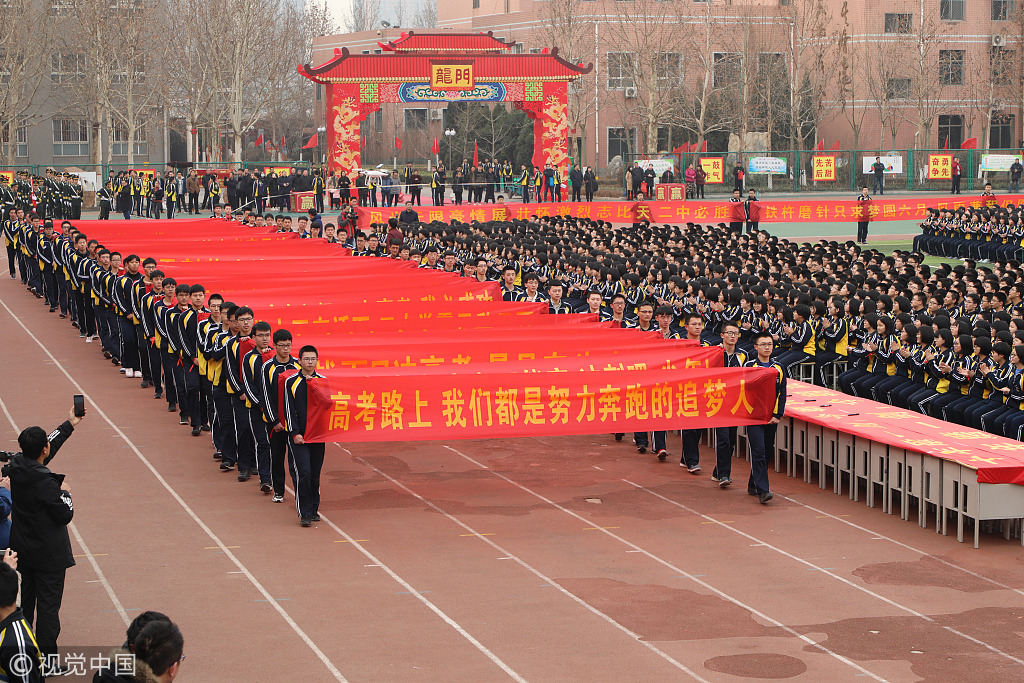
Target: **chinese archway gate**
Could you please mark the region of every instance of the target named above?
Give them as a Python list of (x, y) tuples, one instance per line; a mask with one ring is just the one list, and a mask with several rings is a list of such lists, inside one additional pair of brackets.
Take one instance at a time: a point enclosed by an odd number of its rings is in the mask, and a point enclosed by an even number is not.
[(534, 121), (535, 142), (534, 165), (542, 169), (546, 162), (558, 167), (563, 178), (568, 177), (568, 139), (567, 96), (569, 83), (592, 70), (592, 66), (574, 65), (558, 56), (557, 47), (538, 54), (512, 54), (514, 44), (495, 39), (491, 33), (415, 33), (410, 31), (397, 40), (379, 44), (383, 54), (351, 54), (346, 47), (336, 51), (333, 59), (319, 66), (299, 65), (299, 74), (326, 87), (326, 136), (328, 169), (350, 172), (360, 167), (361, 159), (360, 123), (383, 103), (419, 103), (464, 101), (487, 102), (512, 102)]

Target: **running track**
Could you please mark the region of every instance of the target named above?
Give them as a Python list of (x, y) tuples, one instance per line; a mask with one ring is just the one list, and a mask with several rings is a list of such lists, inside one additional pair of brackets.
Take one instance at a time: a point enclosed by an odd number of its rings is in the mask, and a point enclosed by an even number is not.
[[(69, 326), (5, 276), (0, 283), (0, 324), (5, 341), (0, 388), (2, 448), (15, 448), (13, 425), (51, 428), (65, 417), (72, 393), (86, 393), (90, 414), (52, 464), (67, 475), (77, 509), (71, 541), (79, 564), (67, 573), (61, 644), (69, 649), (120, 644), (126, 621), (145, 608), (165, 611), (182, 626), (187, 646), (179, 681), (731, 681), (763, 679), (810, 681), (1020, 680), (1024, 675), (1024, 587), (1020, 546), (986, 537), (980, 550), (773, 472), (774, 503), (761, 507), (738, 486), (722, 492), (706, 476), (691, 477), (674, 462), (661, 463), (606, 435), (520, 440), (331, 445), (323, 472), (323, 523), (300, 529), (289, 494), (283, 506), (217, 469), (208, 437), (193, 438), (139, 382), (125, 379)], [(734, 479), (745, 481), (746, 464), (736, 460)]]

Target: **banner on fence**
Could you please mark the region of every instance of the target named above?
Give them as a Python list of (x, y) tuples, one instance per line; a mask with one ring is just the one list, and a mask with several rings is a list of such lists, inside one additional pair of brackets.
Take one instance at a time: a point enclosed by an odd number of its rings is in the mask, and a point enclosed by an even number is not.
[(788, 160), (784, 157), (752, 157), (748, 159), (747, 167), (747, 172), (753, 174), (786, 174), (788, 170)]
[[(903, 159), (901, 155), (881, 155), (878, 160), (886, 167), (883, 173), (897, 175), (903, 173)], [(864, 156), (862, 159), (862, 167), (864, 175), (872, 175), (873, 171), (872, 166), (875, 162), (875, 156)]]

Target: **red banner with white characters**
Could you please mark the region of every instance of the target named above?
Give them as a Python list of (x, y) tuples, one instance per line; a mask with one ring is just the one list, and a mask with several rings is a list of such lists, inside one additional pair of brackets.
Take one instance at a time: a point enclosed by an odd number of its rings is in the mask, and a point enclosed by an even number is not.
[[(746, 208), (744, 202), (712, 201), (609, 201), (524, 204), (512, 201), (504, 204), (447, 205), (436, 207), (416, 207), (421, 221), (505, 221), (515, 219), (528, 220), (533, 216), (568, 215), (620, 223), (629, 223), (645, 220), (657, 223), (677, 224), (691, 222), (707, 224), (727, 223), (746, 220)], [(810, 195), (805, 199), (781, 201), (756, 201), (751, 206), (751, 220), (761, 222), (844, 222), (900, 220), (924, 220), (927, 208), (958, 208), (1018, 204), (1024, 199), (1024, 195), (1002, 195), (995, 197), (958, 197), (887, 198), (875, 197), (871, 202), (819, 200)], [(359, 224), (364, 230), (372, 223), (381, 223), (393, 216), (397, 217), (404, 208), (358, 207)]]
[(348, 442), (491, 438), (643, 431), (767, 423), (774, 408), (776, 371), (772, 369), (676, 369), (656, 372), (644, 371), (549, 373), (510, 372), (481, 374), (450, 374), (425, 378), (406, 374), (380, 374), (307, 380), (307, 409), (304, 436), (306, 442)]

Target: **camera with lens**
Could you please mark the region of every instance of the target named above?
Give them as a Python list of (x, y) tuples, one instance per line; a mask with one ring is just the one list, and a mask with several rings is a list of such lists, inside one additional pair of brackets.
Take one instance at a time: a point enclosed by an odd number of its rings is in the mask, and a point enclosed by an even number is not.
[(0, 469), (0, 476), (5, 477), (9, 476), (10, 461), (16, 454), (12, 452), (4, 451), (0, 450), (0, 463), (4, 463)]

